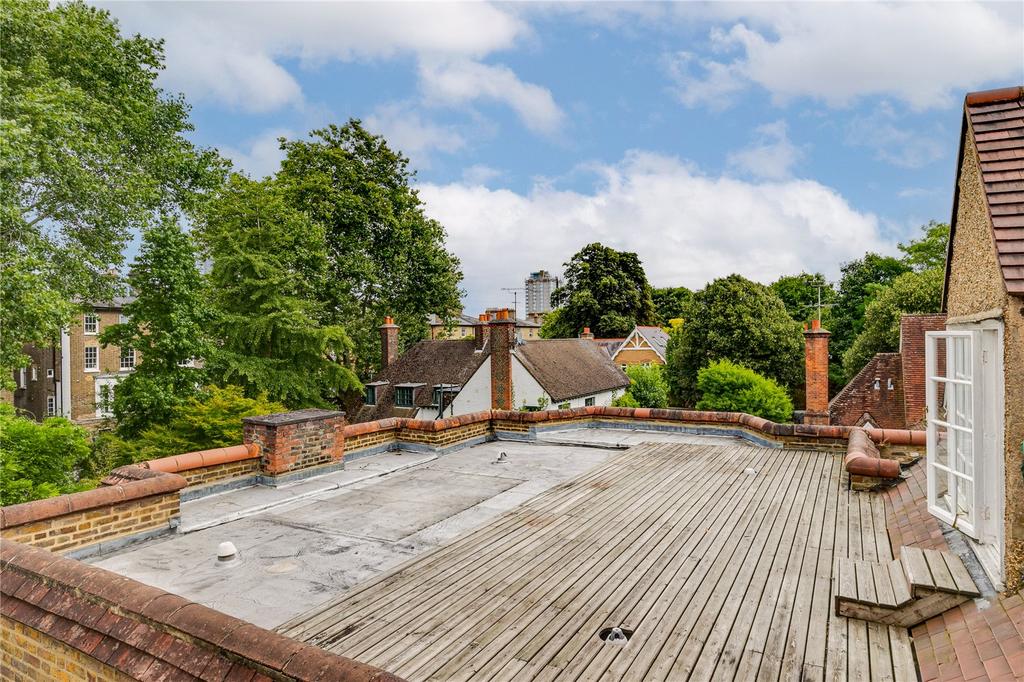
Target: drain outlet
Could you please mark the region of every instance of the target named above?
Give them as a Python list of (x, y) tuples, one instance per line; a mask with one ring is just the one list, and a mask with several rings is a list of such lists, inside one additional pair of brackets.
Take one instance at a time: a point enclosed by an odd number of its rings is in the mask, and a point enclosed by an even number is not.
[(630, 638), (633, 633), (632, 630), (616, 626), (607, 628), (600, 631), (599, 636), (601, 640), (609, 644), (616, 645), (624, 645)]

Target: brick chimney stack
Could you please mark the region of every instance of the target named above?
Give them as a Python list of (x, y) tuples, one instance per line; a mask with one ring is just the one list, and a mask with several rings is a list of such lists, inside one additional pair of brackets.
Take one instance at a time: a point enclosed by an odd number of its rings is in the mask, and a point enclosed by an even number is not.
[(478, 316), (479, 323), (476, 329), (474, 342), (475, 344), (475, 349), (482, 351), (485, 347), (488, 334), (489, 316), (485, 313), (483, 313)]
[(583, 331), (578, 338), (584, 339), (588, 339), (593, 340), (595, 337), (591, 331), (589, 327), (584, 327)]
[(512, 361), (511, 354), (515, 338), (515, 319), (506, 308), (498, 311), (488, 325), (490, 350), (491, 392), (491, 409), (498, 410), (513, 410)]
[(386, 316), (384, 322), (380, 327), (381, 339), (381, 369), (385, 369), (394, 363), (398, 357), (399, 326), (395, 325), (392, 316)]
[(828, 388), (829, 344), (830, 332), (821, 328), (819, 320), (813, 320), (810, 329), (804, 329), (805, 345), (806, 401), (805, 424), (827, 425), (830, 421)]

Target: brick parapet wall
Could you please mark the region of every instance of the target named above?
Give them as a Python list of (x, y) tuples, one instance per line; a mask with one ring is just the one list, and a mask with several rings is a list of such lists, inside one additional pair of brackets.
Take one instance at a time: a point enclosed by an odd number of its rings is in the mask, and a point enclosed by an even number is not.
[(65, 644), (61, 641), (6, 616), (0, 614), (0, 642), (2, 650), (0, 657), (0, 680), (65, 680), (69, 682), (128, 682), (133, 678), (114, 668), (98, 661), (79, 650)]
[(151, 535), (175, 527), (180, 513), (179, 491), (188, 485), (184, 478), (175, 474), (153, 471), (137, 466), (128, 466), (113, 471), (104, 481), (105, 485), (92, 490), (0, 508), (0, 537), (6, 538), (58, 552), (78, 551), (112, 541)]
[(342, 464), (344, 455), (344, 439), (345, 413), (338, 411), (308, 409), (293, 412), (243, 418), (243, 436), (245, 445), (255, 445), (259, 447), (261, 459), (261, 472), (270, 476), (277, 476), (328, 464)]
[(4, 678), (18, 677), (7, 670), (41, 669), (40, 654), (63, 663), (72, 660), (86, 672), (86, 679), (191, 680), (338, 680), (344, 682), (396, 682), (400, 679), (381, 670), (283, 636), (174, 595), (99, 568), (7, 540), (0, 540), (0, 612), (5, 619), (5, 636), (15, 640), (15, 647), (4, 647)]
[(179, 474), (186, 479), (188, 487), (197, 487), (239, 478), (245, 478), (257, 475), (260, 469), (260, 462), (258, 457), (244, 460), (191, 469), (183, 470)]

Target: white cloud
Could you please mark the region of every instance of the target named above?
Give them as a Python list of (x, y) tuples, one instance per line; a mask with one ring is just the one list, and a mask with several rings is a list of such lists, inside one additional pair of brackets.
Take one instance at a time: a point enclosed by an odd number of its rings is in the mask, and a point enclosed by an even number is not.
[(810, 97), (823, 100), (832, 106), (844, 106), (863, 96), (888, 96), (902, 101), (917, 109), (949, 105), (966, 90), (994, 80), (1017, 82), (1021, 79), (1024, 53), (1024, 21), (1020, 4), (944, 3), (713, 3), (709, 5), (682, 4), (675, 7), (683, 20), (710, 20), (728, 25), (727, 31), (716, 27), (710, 34), (711, 46), (720, 56), (702, 61), (685, 52), (670, 59), (669, 72), (676, 82), (679, 99), (686, 105), (721, 106), (742, 89), (753, 84), (764, 87), (779, 101), (794, 97)]
[(500, 65), (489, 65), (469, 60), (442, 60), (426, 59), (420, 65), (421, 86), (429, 103), (458, 106), (481, 98), (505, 103), (515, 111), (526, 126), (533, 131), (548, 134), (555, 132), (564, 120), (564, 114), (555, 102), (550, 90), (537, 85), (521, 81), (511, 69)]
[(921, 168), (942, 158), (950, 152), (948, 141), (952, 136), (941, 130), (924, 130), (920, 126), (906, 123), (890, 104), (883, 102), (871, 114), (853, 117), (847, 125), (846, 142), (852, 145), (866, 147), (874, 151), (876, 158), (903, 168), (914, 169)]
[(727, 164), (732, 168), (755, 177), (770, 180), (782, 180), (791, 176), (791, 168), (802, 158), (802, 151), (788, 139), (787, 124), (783, 119), (758, 126), (755, 130), (756, 140), (754, 144), (744, 149), (728, 153)]
[(504, 174), (502, 171), (484, 164), (475, 164), (464, 169), (462, 173), (462, 179), (465, 184), (470, 185), (486, 185), (490, 182), (499, 178)]
[(393, 149), (399, 150), (413, 161), (413, 165), (419, 168), (429, 167), (429, 153), (435, 150), (451, 154), (461, 149), (467, 144), (464, 138), (453, 126), (444, 126), (425, 120), (409, 103), (397, 102), (380, 106), (364, 119), (364, 124), (373, 133), (383, 135)]
[(278, 138), (295, 139), (294, 131), (282, 128), (275, 128), (266, 130), (255, 136), (244, 141), (241, 148), (222, 145), (219, 150), (222, 155), (232, 160), (235, 167), (244, 171), (252, 177), (258, 179), (273, 175), (279, 170), (280, 164), (284, 157), (284, 153), (280, 148)]
[(495, 51), (509, 48), (530, 31), (526, 24), (509, 12), (485, 3), (252, 2), (117, 2), (105, 4), (128, 31), (166, 38), (166, 70), (162, 78), (166, 87), (184, 92), (194, 101), (212, 100), (248, 111), (269, 111), (288, 104), (302, 104), (301, 86), (279, 62), (295, 58), (308, 67), (330, 60), (348, 61), (386, 59), (408, 55), (468, 59), (479, 59)]
[(882, 238), (877, 217), (856, 211), (835, 190), (812, 181), (748, 182), (733, 178), (708, 176), (679, 159), (646, 152), (631, 152), (618, 164), (595, 167), (603, 181), (593, 192), (566, 191), (539, 182), (526, 194), (465, 183), (420, 185), (427, 212), (448, 227), (448, 246), (461, 258), (470, 297), (466, 307), (474, 310), (501, 300), (501, 287), (517, 285), (527, 273), (542, 268), (555, 270), (583, 245), (594, 241), (639, 253), (652, 284), (699, 287), (711, 279), (735, 272), (766, 283), (785, 273), (819, 270), (836, 277), (840, 263), (862, 255), (867, 250), (891, 252), (894, 246)]

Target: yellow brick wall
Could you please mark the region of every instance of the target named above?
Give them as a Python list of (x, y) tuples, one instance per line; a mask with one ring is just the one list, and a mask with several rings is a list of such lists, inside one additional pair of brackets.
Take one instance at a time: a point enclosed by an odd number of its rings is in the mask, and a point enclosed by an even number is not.
[(219, 481), (253, 475), (259, 472), (260, 459), (259, 457), (178, 472), (187, 482), (188, 486), (196, 486), (205, 485)]
[(31, 681), (49, 682), (56, 680), (75, 682), (96, 682), (100, 681), (121, 682), (132, 679), (116, 670), (51, 637), (4, 616), (0, 616), (0, 640), (2, 651), (0, 655), (0, 678), (14, 682)]
[(346, 456), (361, 450), (396, 442), (396, 431), (393, 429), (373, 433), (365, 434), (350, 438), (346, 438), (345, 443)]
[(179, 496), (176, 492), (129, 501), (109, 507), (88, 510), (3, 529), (0, 535), (18, 542), (60, 553), (89, 546), (100, 542), (168, 526), (172, 518), (179, 516)]
[[(100, 347), (99, 335), (85, 335), (84, 330), (84, 314), (69, 331), (71, 420), (83, 420), (96, 419), (95, 377), (120, 373), (120, 348), (115, 346)], [(119, 323), (121, 311), (113, 310), (102, 310), (95, 313), (99, 318), (99, 334), (111, 326)], [(98, 348), (99, 367), (97, 372), (86, 372), (84, 368), (84, 350), (86, 346), (94, 346)], [(141, 361), (141, 356), (136, 356), (136, 365)]]

